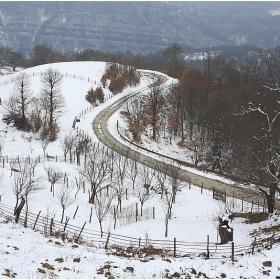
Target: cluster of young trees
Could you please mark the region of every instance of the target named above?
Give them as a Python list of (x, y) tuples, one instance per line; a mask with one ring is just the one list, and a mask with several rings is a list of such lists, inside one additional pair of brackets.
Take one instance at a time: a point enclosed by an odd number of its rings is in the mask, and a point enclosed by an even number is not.
[(41, 74), (42, 89), (38, 96), (34, 96), (31, 90), (31, 82), (28, 74), (22, 72), (15, 78), (13, 91), (5, 105), (6, 113), (4, 118), (8, 123), (13, 122), (18, 129), (27, 131), (40, 132), (41, 138), (51, 141), (55, 140), (59, 129), (57, 121), (65, 105), (64, 99), (60, 92), (61, 88), (60, 88), (63, 76), (58, 70), (50, 68)]
[[(67, 156), (71, 160), (77, 159), (77, 170), (79, 175), (75, 180), (75, 185), (78, 191), (82, 188), (88, 189), (88, 202), (95, 205), (96, 214), (100, 224), (100, 230), (103, 231), (102, 226), (102, 222), (106, 217), (111, 206), (115, 205), (117, 210), (122, 212), (122, 202), (124, 197), (131, 196), (135, 197), (139, 200), (140, 206), (140, 215), (142, 216), (144, 203), (156, 195), (161, 195), (162, 203), (163, 207), (166, 211), (166, 237), (168, 233), (168, 222), (172, 217), (172, 208), (175, 202), (175, 198), (181, 186), (181, 182), (179, 178), (179, 167), (174, 165), (171, 177), (167, 176), (167, 168), (161, 168), (162, 172), (155, 171), (138, 163), (137, 161), (138, 157), (136, 153), (131, 154), (133, 159), (128, 158), (128, 151), (122, 151), (118, 153), (99, 143), (94, 143), (88, 136), (76, 135), (70, 133), (61, 140), (61, 145), (64, 151), (65, 161)], [(62, 180), (62, 175), (60, 171), (55, 172), (52, 168), (48, 170), (48, 177)], [(81, 143), (83, 148), (78, 157), (77, 153), (77, 147), (80, 147)], [(52, 186), (55, 182), (50, 178), (51, 190), (53, 191)]]
[(86, 95), (86, 100), (93, 105), (97, 105), (97, 101), (100, 105), (100, 103), (104, 103), (104, 93), (102, 88), (101, 87), (97, 87), (95, 90), (92, 88), (89, 89)]
[(122, 92), (122, 91), (127, 85), (132, 86), (136, 86), (140, 81), (140, 77), (135, 68), (131, 66), (118, 64), (119, 63), (108, 63), (104, 74), (101, 79), (101, 82), (104, 88), (107, 86), (112, 93), (116, 94)]
[[(180, 178), (180, 169), (175, 164), (170, 168), (164, 167), (164, 165), (160, 168), (161, 172), (153, 170), (138, 163), (138, 155), (133, 152), (131, 159), (128, 156), (129, 151), (122, 151), (118, 153), (99, 143), (94, 143), (88, 136), (76, 135), (71, 133), (63, 138), (61, 142), (65, 157), (73, 160), (77, 159), (77, 172), (75, 176), (68, 175), (60, 170), (57, 165), (49, 165), (43, 167), (47, 174), (39, 175), (36, 171), (38, 164), (37, 160), (28, 159), (19, 161), (17, 160), (10, 162), (11, 172), (11, 180), (12, 188), (16, 198), (16, 202), (14, 210), (17, 222), (24, 205), (26, 212), (25, 222), (27, 221), (28, 209), (28, 201), (31, 195), (45, 188), (47, 181), (50, 185), (50, 191), (56, 202), (61, 208), (62, 212), (61, 217), (61, 223), (64, 222), (66, 209), (76, 201), (78, 193), (87, 190), (88, 194), (88, 202), (94, 205), (95, 211), (100, 227), (101, 235), (103, 232), (102, 223), (109, 216), (107, 215), (114, 207), (117, 211), (122, 212), (122, 201), (130, 197), (134, 197), (138, 199), (140, 207), (140, 214), (142, 217), (144, 204), (153, 197), (157, 196), (161, 198), (162, 206), (166, 216), (165, 225), (165, 236), (168, 236), (168, 223), (172, 216), (172, 210), (175, 203), (178, 192), (182, 186)], [(77, 155), (77, 150), (83, 145), (83, 149)]]
[(280, 133), (279, 129), (280, 117), (279, 79), (280, 75), (280, 52), (268, 52), (263, 54), (256, 60), (248, 60), (242, 65), (238, 65), (234, 59), (227, 61), (221, 57), (213, 58), (209, 55), (203, 69), (195, 69), (192, 65), (182, 72), (178, 84), (174, 85), (166, 94), (162, 87), (155, 87), (144, 97), (135, 98), (127, 102), (124, 107), (125, 115), (129, 130), (134, 141), (140, 141), (142, 133), (150, 134), (153, 141), (158, 141), (162, 138), (168, 138), (170, 142), (175, 141), (190, 152), (194, 165), (202, 165), (222, 173), (226, 173), (250, 181), (258, 191), (266, 195), (269, 212), (273, 213), (275, 205), (275, 193), (279, 191), (280, 169)]

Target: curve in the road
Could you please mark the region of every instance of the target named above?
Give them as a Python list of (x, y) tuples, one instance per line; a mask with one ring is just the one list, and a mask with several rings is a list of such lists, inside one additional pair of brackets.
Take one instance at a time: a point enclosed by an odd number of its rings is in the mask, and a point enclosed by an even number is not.
[[(151, 72), (150, 75), (154, 75), (158, 80), (152, 84), (134, 92), (129, 96), (121, 98), (112, 105), (108, 107), (97, 115), (92, 123), (94, 132), (99, 140), (104, 144), (115, 151), (125, 156), (133, 159), (137, 159), (138, 162), (156, 170), (166, 173), (171, 176), (171, 164), (152, 158), (137, 151), (133, 150), (116, 139), (109, 131), (107, 125), (108, 120), (112, 114), (116, 112), (124, 103), (127, 99), (152, 87), (155, 83), (162, 84), (166, 81), (166, 77), (159, 74), (155, 74)], [(256, 202), (264, 199), (264, 196), (254, 192), (251, 190), (232, 185), (213, 179), (202, 176), (185, 170), (180, 168), (179, 176), (181, 180), (201, 187), (212, 190), (215, 189), (224, 192), (230, 196), (239, 198), (249, 202)], [(280, 201), (276, 200), (276, 208), (280, 210)]]

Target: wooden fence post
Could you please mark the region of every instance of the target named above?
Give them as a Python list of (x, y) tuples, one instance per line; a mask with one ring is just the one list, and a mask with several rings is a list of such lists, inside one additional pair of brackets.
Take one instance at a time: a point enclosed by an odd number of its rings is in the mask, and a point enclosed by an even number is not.
[(139, 248), (141, 245), (141, 237), (139, 237), (139, 243), (138, 241), (139, 244)]
[(254, 250), (256, 245), (256, 236), (252, 244), (252, 256), (254, 254)]
[(271, 237), (270, 240), (270, 249), (272, 249), (272, 245), (274, 244), (274, 236), (275, 232), (273, 232)]
[(78, 205), (74, 214), (73, 219), (75, 219), (76, 214), (78, 210), (79, 206)]
[(53, 218), (51, 218), (50, 229), (50, 236), (54, 235), (53, 234)]
[(172, 256), (176, 257), (176, 238), (174, 238), (174, 255)]
[(233, 263), (234, 261), (234, 242), (232, 242), (232, 246), (231, 259)]
[(86, 224), (86, 222), (85, 222), (82, 228), (81, 229), (81, 230), (76, 240), (75, 241), (77, 244), (79, 240), (79, 239), (84, 228)]
[(201, 190), (201, 195), (203, 192), (203, 183), (202, 181)]
[(114, 230), (116, 227), (116, 211), (115, 206), (113, 206), (114, 212)]
[(110, 236), (110, 232), (109, 231), (105, 245), (105, 249), (109, 248), (108, 247), (109, 240)]
[(63, 232), (64, 230), (65, 232), (69, 219), (70, 221), (70, 217), (66, 217), (64, 228)]
[(3, 160), (3, 169), (5, 164), (4, 163), (4, 157)]
[(215, 187), (213, 189), (213, 199), (214, 199)]
[(263, 213), (265, 213), (265, 208), (266, 200), (264, 198), (263, 209)]
[(243, 196), (242, 199), (242, 207), (241, 211), (243, 212)]
[(135, 217), (136, 215), (135, 219), (137, 223), (138, 220), (138, 203), (136, 203), (136, 212)]
[(207, 258), (208, 260), (210, 255), (209, 250), (209, 235), (207, 235), (207, 251), (206, 256), (207, 254)]
[(126, 200), (128, 200), (128, 192), (127, 187), (125, 192), (126, 196)]
[(153, 209), (153, 219), (155, 219), (155, 208), (153, 207), (152, 211)]
[[(40, 215), (41, 211), (40, 210), (37, 216), (34, 224), (33, 229), (34, 230), (38, 219)], [(0, 198), (0, 203), (1, 201), (1, 196)]]
[(91, 223), (92, 215), (93, 207), (91, 207), (90, 217), (89, 222), (90, 223)]
[(253, 211), (253, 201), (252, 199), (251, 210), (251, 214)]

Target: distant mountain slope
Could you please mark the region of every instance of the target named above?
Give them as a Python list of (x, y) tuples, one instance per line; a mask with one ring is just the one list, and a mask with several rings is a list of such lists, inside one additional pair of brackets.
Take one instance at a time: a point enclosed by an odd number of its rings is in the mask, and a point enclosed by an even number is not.
[(106, 51), (124, 51), (129, 50), (134, 53), (139, 52), (145, 53), (154, 52), (161, 48), (165, 48), (169, 44), (175, 42), (197, 48), (218, 45), (225, 45), (254, 44), (264, 47), (272, 47), (280, 44), (280, 2), (191, 2), (163, 2), (159, 1), (145, 2), (130, 1), (126, 2), (94, 2), (67, 2), (48, 2), (42, 1), (26, 2), (22, 1), (14, 2), (1, 1), (0, 6), (0, 45), (9, 46), (15, 50), (26, 51), (37, 44), (46, 43), (61, 51), (69, 51), (90, 48)]

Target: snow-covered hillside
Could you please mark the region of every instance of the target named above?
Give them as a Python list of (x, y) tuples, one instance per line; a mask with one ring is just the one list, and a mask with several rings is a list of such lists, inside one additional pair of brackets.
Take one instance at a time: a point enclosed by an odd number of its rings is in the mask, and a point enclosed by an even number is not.
[[(52, 237), (45, 237), (39, 233), (12, 222), (8, 222), (2, 217), (0, 207), (0, 278), (102, 278), (106, 277), (123, 278), (152, 278), (181, 277), (202, 278), (206, 277), (215, 278), (275, 278), (280, 276), (280, 265), (278, 259), (280, 252), (280, 245), (274, 245), (273, 249), (242, 256), (237, 254), (233, 263), (228, 256), (226, 258), (213, 254), (207, 261), (204, 256), (174, 258), (170, 256), (153, 256), (124, 258), (112, 255), (103, 248), (91, 247), (81, 244), (77, 244)], [(105, 95), (105, 103), (94, 108), (86, 101), (85, 96), (89, 88), (100, 86), (100, 80), (105, 70), (106, 62), (73, 62), (44, 65), (22, 70), (31, 75), (32, 88), (34, 95), (38, 94), (41, 88), (40, 73), (50, 67), (59, 70), (64, 76), (61, 91), (66, 101), (66, 109), (59, 122), (60, 130), (57, 140), (47, 146), (46, 153), (59, 159), (40, 163), (36, 169), (36, 173), (46, 177), (46, 168), (51, 165), (67, 175), (70, 181), (79, 175), (76, 165), (59, 161), (63, 156), (63, 152), (60, 146), (60, 140), (71, 131), (75, 133), (81, 131), (91, 137), (93, 141), (98, 141), (92, 130), (92, 123), (95, 116), (101, 111), (119, 98), (152, 83), (152, 79), (142, 74), (141, 83), (135, 88), (126, 88), (123, 93), (114, 96), (108, 89), (104, 89)], [(165, 216), (160, 196), (156, 196), (145, 203), (144, 208), (149, 212), (154, 206), (155, 212), (155, 220), (150, 216), (143, 220), (124, 225), (119, 220), (115, 230), (113, 226), (113, 219), (108, 216), (104, 222), (104, 231), (130, 237), (155, 240), (174, 240), (186, 242), (199, 242), (206, 243), (208, 234), (211, 242), (217, 242), (217, 230), (213, 219), (218, 215), (223, 214), (224, 205), (212, 198), (212, 193), (204, 190), (202, 195), (200, 189), (193, 186), (182, 185), (182, 189), (177, 197), (169, 227), (168, 237), (164, 238), (165, 228)], [(12, 190), (12, 176), (7, 158), (16, 157), (43, 157), (42, 143), (37, 136), (30, 133), (20, 132), (0, 120), (0, 136), (4, 143), (2, 154), (6, 165), (0, 167), (3, 176), (0, 188), (1, 204), (15, 207), (15, 196)], [(94, 213), (90, 224), (88, 221), (93, 205), (88, 203), (88, 193), (80, 191), (75, 202), (66, 209), (66, 216), (70, 217), (69, 224), (81, 227), (87, 221), (86, 230), (99, 231), (99, 223)], [(42, 183), (46, 188), (33, 194), (29, 202), (29, 212), (36, 214), (40, 211), (42, 216), (55, 216), (59, 221), (62, 210), (55, 197), (50, 191), (50, 185), (46, 178)], [(232, 221), (231, 225), (234, 229), (234, 241), (236, 246), (248, 246), (254, 241), (250, 233), (259, 228), (279, 224), (280, 217), (276, 214), (270, 219), (259, 224), (247, 224), (244, 219), (239, 218)], [(13, 83), (10, 82), (17, 73), (0, 77), (0, 95), (2, 102), (0, 106), (0, 119), (2, 119), (4, 112), (4, 104), (13, 89)], [(111, 130), (117, 137), (115, 124), (117, 119), (124, 125), (119, 114), (114, 114), (109, 126)], [(136, 197), (130, 196), (122, 202), (124, 209), (135, 205), (137, 201)], [(74, 131), (72, 128), (73, 119), (77, 116), (80, 120)], [(166, 151), (164, 146), (160, 146), (164, 152), (176, 155), (173, 150)], [(264, 266), (266, 261), (271, 261), (271, 267)], [(174, 80), (169, 78), (166, 84), (171, 84)], [(74, 220), (74, 217), (78, 205), (79, 207)]]

